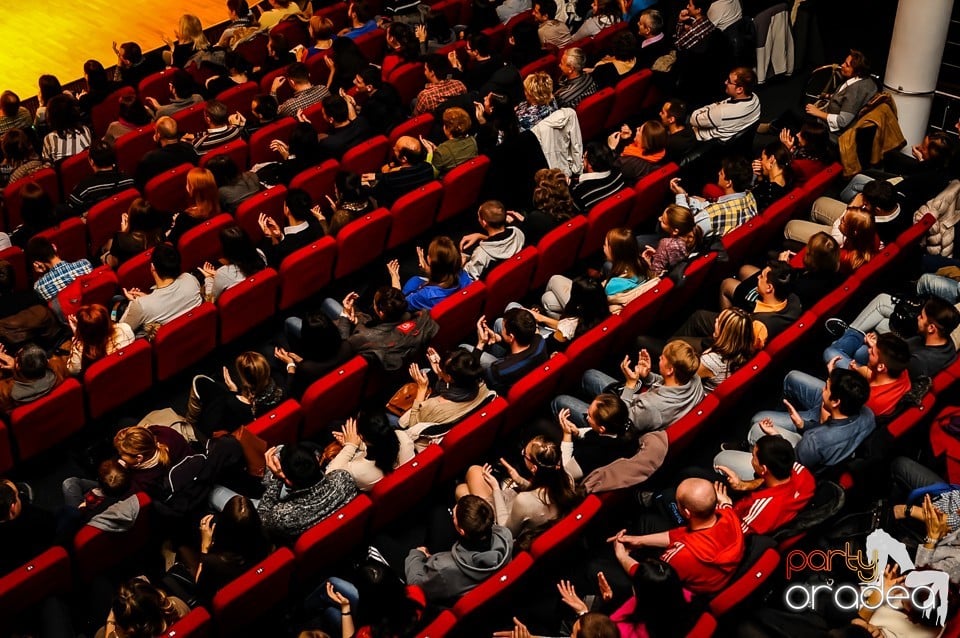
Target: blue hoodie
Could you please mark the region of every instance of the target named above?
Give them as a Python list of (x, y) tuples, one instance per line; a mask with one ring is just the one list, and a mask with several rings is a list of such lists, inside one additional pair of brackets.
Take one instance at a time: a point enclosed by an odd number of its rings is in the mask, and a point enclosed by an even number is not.
[(437, 304), (461, 289), (472, 283), (472, 278), (462, 269), (459, 274), (457, 286), (446, 288), (430, 284), (424, 277), (413, 277), (407, 281), (402, 290), (410, 310), (430, 310)]

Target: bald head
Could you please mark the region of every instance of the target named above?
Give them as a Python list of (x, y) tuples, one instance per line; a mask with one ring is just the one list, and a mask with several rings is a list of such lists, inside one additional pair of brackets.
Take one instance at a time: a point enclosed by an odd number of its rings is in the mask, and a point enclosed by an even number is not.
[(160, 140), (163, 141), (176, 141), (179, 139), (177, 122), (173, 118), (166, 116), (159, 118), (156, 122), (156, 130)]
[(408, 165), (423, 161), (425, 158), (422, 145), (417, 139), (411, 136), (401, 136), (394, 145), (394, 154), (400, 162)]
[(716, 490), (711, 482), (700, 478), (690, 478), (681, 482), (676, 489), (676, 500), (681, 509), (689, 512), (691, 519), (705, 519), (713, 515), (717, 505)]

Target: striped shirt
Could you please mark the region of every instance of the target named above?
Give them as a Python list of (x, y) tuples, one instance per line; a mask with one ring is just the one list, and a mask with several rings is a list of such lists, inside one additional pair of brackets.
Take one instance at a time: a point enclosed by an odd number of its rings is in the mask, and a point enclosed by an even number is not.
[(555, 98), (560, 107), (575, 108), (585, 98), (596, 93), (597, 89), (596, 83), (590, 74), (584, 73), (577, 77), (572, 79), (565, 78), (560, 81), (558, 88), (555, 93)]
[(236, 126), (226, 125), (220, 127), (209, 129), (193, 141), (194, 148), (199, 155), (203, 155), (217, 147), (227, 143), (241, 138), (242, 128)]
[(597, 173), (586, 173), (581, 176), (579, 182), (571, 188), (571, 194), (578, 207), (582, 212), (587, 213), (591, 208), (604, 199), (617, 193), (626, 186), (621, 173), (616, 170)]
[(705, 17), (701, 17), (701, 19), (689, 25), (682, 22), (678, 22), (676, 29), (675, 41), (677, 49), (682, 51), (691, 49), (706, 39), (715, 29), (715, 25)]
[(69, 195), (67, 203), (72, 212), (79, 214), (87, 211), (95, 204), (114, 194), (126, 189), (135, 187), (133, 179), (113, 169), (96, 172), (92, 175), (80, 181)]
[(296, 117), (298, 110), (307, 108), (322, 101), (331, 94), (325, 85), (313, 85), (307, 88), (297, 91), (280, 106), (278, 111), (280, 116), (285, 116)]
[(741, 519), (741, 529), (746, 534), (769, 535), (793, 520), (812, 498), (816, 488), (816, 482), (812, 473), (799, 463), (794, 463), (792, 472), (788, 481), (780, 485), (771, 487), (762, 487), (748, 495), (734, 504), (734, 510)]
[(691, 114), (690, 123), (698, 140), (702, 141), (716, 139), (724, 142), (759, 121), (761, 109), (759, 98), (755, 93), (748, 98), (737, 100), (731, 98), (702, 107)]
[(18, 111), (14, 116), (10, 117), (0, 115), (0, 135), (4, 134), (10, 130), (15, 129), (27, 129), (33, 126), (33, 119), (30, 113), (25, 107), (21, 106)]
[(44, 301), (50, 301), (62, 290), (79, 277), (91, 273), (92, 269), (90, 262), (85, 259), (73, 262), (60, 261), (38, 279), (34, 285), (34, 289)]
[(43, 141), (42, 156), (49, 161), (56, 162), (81, 152), (89, 147), (91, 142), (91, 133), (87, 127), (83, 126), (80, 130), (67, 132), (63, 137), (55, 131), (46, 135)]

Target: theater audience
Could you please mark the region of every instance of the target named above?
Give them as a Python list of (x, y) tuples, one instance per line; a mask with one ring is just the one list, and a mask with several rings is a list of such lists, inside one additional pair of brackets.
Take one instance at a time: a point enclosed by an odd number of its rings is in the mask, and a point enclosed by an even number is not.
[(158, 326), (167, 323), (196, 307), (202, 303), (201, 288), (196, 278), (190, 273), (182, 271), (180, 254), (175, 247), (168, 243), (161, 243), (154, 247), (150, 263), (150, 272), (154, 281), (154, 285), (149, 293), (141, 291), (137, 288), (123, 289), (123, 294), (129, 302), (119, 321), (127, 324), (139, 337)]

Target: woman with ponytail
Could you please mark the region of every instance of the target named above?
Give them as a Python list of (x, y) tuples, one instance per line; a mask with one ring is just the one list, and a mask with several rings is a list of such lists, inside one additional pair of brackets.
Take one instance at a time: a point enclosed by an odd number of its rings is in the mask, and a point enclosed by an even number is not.
[(142, 491), (153, 497), (160, 495), (164, 479), (170, 467), (178, 463), (193, 452), (188, 443), (177, 431), (169, 427), (160, 425), (142, 426), (138, 425), (121, 429), (115, 436), (113, 442), (121, 463), (127, 468), (130, 476), (130, 486), (127, 495)]
[(173, 625), (190, 612), (190, 608), (183, 600), (166, 594), (151, 584), (142, 576), (121, 585), (113, 601), (105, 626), (97, 632), (96, 638), (152, 638), (163, 635)]

